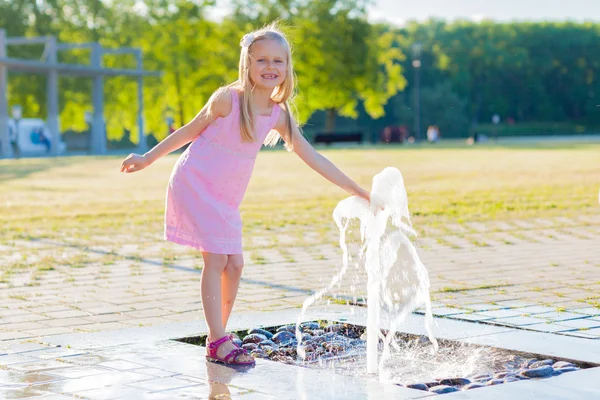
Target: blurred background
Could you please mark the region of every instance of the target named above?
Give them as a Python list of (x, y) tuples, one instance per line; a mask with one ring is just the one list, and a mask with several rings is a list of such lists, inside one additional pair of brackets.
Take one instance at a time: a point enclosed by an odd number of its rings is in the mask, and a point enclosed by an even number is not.
[[(278, 19), (294, 46), (294, 63), (299, 82), (296, 106), (307, 137), (314, 141), (404, 142), (458, 139), (474, 142), (510, 136), (552, 135), (559, 136), (600, 134), (600, 2), (593, 0), (485, 0), (437, 0), (402, 2), (395, 0), (144, 0), (0, 0), (0, 28), (5, 30), (7, 38), (56, 36), (58, 43), (99, 43), (103, 49), (140, 48), (144, 70), (160, 73), (143, 77), (143, 124), (139, 122), (137, 77), (127, 76), (106, 76), (103, 81), (103, 120), (107, 151), (131, 149), (139, 145), (139, 130), (144, 129), (150, 147), (190, 120), (202, 107), (214, 89), (236, 80), (240, 38), (246, 33)], [(61, 73), (58, 78), (58, 125), (62, 141), (53, 143), (43, 125), (48, 117), (48, 74), (23, 71), (18, 68), (8, 68), (6, 94), (10, 130), (29, 121), (32, 132), (25, 132), (25, 141), (35, 142), (42, 154), (55, 145), (62, 146), (57, 152), (92, 152), (93, 78)], [(6, 58), (45, 62), (48, 51), (44, 43), (6, 45)], [(134, 70), (139, 67), (133, 54), (104, 52), (101, 62), (103, 67)], [(57, 63), (90, 65), (91, 49), (84, 47), (57, 52)]]

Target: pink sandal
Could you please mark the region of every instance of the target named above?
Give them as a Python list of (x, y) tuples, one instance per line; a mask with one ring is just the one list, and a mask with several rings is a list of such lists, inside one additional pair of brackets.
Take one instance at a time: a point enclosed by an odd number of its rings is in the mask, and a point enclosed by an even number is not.
[(254, 359), (247, 361), (238, 361), (238, 357), (242, 355), (248, 355), (247, 351), (234, 345), (235, 348), (224, 357), (222, 358), (217, 355), (217, 351), (220, 346), (227, 341), (231, 341), (231, 335), (227, 335), (216, 341), (212, 342), (206, 341), (206, 350), (207, 352), (206, 359), (211, 362), (220, 363), (228, 365), (252, 365), (256, 364)]

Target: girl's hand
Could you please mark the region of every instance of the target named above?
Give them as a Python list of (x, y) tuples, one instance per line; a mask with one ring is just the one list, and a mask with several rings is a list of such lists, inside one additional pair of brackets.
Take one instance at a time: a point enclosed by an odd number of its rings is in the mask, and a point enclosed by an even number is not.
[(371, 208), (375, 214), (376, 214), (384, 209), (385, 207), (381, 199), (377, 197), (372, 197), (370, 193), (367, 191), (361, 188), (359, 192), (357, 194), (358, 196), (364, 199), (369, 203)]
[(150, 165), (150, 161), (148, 159), (145, 155), (134, 154), (132, 153), (122, 162), (120, 171), (127, 173), (135, 172), (143, 169)]

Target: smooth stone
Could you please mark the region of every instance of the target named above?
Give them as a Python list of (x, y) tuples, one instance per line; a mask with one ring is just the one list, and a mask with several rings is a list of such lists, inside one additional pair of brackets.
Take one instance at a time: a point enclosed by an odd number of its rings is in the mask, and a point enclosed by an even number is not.
[(502, 379), (492, 379), (485, 384), (488, 386), (490, 386), (502, 384), (504, 383), (504, 380)]
[(267, 339), (264, 335), (255, 333), (256, 334), (250, 334), (246, 336), (243, 338), (243, 342), (244, 344), (249, 343), (257, 343), (257, 344)]
[(338, 332), (344, 329), (344, 325), (342, 324), (330, 324), (325, 327), (325, 332)]
[(307, 333), (303, 333), (302, 336), (302, 341), (304, 341), (312, 339), (312, 336), (311, 335)]
[(580, 368), (579, 368), (575, 366), (571, 367), (565, 367), (556, 369), (555, 371), (562, 373), (571, 372), (580, 370)]
[(552, 366), (555, 362), (555, 361), (550, 359), (546, 359), (546, 360), (539, 361), (532, 363), (529, 367), (529, 369), (536, 369), (540, 367), (548, 365), (548, 366)]
[(517, 381), (521, 380), (513, 376), (508, 376), (510, 377), (505, 378), (503, 382), (506, 383), (514, 382)]
[(470, 379), (473, 381), (479, 381), (479, 382), (483, 381), (487, 381), (493, 378), (491, 374), (480, 374), (475, 376), (474, 376)]
[(575, 367), (575, 365), (573, 363), (565, 361), (559, 361), (555, 363), (551, 366), (555, 369), (558, 369), (566, 367)]
[(267, 354), (263, 351), (259, 349), (255, 349), (250, 352), (250, 355), (256, 358), (267, 359), (269, 358)]
[(473, 382), (463, 387), (462, 390), (467, 390), (479, 388), (487, 386), (483, 384), (478, 382)]
[(527, 359), (529, 360), (525, 360), (522, 364), (521, 362), (521, 367), (524, 368), (529, 368), (530, 366), (531, 365), (536, 362), (540, 360), (537, 359)]
[(510, 375), (514, 376), (514, 373), (507, 371), (503, 371), (505, 372), (501, 372), (494, 375), (494, 378), (499, 379), (503, 379)]
[(296, 338), (295, 337), (292, 333), (286, 331), (283, 331), (276, 333), (271, 339), (273, 342), (278, 343), (288, 342)]
[(413, 342), (417, 345), (427, 345), (431, 344), (431, 342), (428, 337), (424, 336), (420, 336)]
[(464, 378), (446, 378), (448, 379), (444, 379), (440, 380), (440, 384), (443, 385), (456, 386), (460, 386), (469, 384), (472, 382), (468, 379)]
[(290, 346), (295, 347), (298, 345), (298, 342), (295, 337), (278, 343), (279, 346), (282, 347)]
[(426, 384), (422, 383), (417, 383), (413, 384), (405, 385), (405, 387), (419, 390), (428, 391), (428, 387)]
[(364, 340), (358, 339), (352, 339), (348, 344), (349, 346), (356, 347), (361, 346), (366, 346), (366, 342)]
[(258, 345), (255, 343), (247, 343), (240, 346), (244, 349), (250, 351), (257, 349), (258, 349)]
[(441, 385), (437, 386), (434, 386), (430, 388), (429, 387), (429, 391), (434, 393), (441, 394), (449, 393), (458, 391), (458, 389), (454, 387), (445, 385)]
[(255, 328), (248, 332), (248, 334), (261, 334), (265, 336), (266, 338), (270, 340), (273, 336), (273, 333), (270, 332), (266, 330), (259, 328)]
[(270, 340), (264, 340), (257, 344), (261, 348), (265, 346), (269, 346), (275, 348), (278, 346), (272, 341)]
[(303, 328), (310, 330), (316, 330), (320, 328), (320, 325), (316, 322), (305, 322), (300, 325)]
[(286, 326), (282, 326), (276, 330), (277, 333), (282, 332), (286, 332), (295, 333), (296, 329), (296, 325), (284, 325)]
[(438, 386), (440, 385), (439, 381), (433, 381), (429, 382), (425, 382), (424, 384), (429, 388), (433, 387)]
[(553, 374), (554, 370), (551, 366), (547, 365), (545, 365), (545, 366), (534, 369), (529, 369), (521, 372), (520, 375), (525, 376), (531, 378), (543, 378), (551, 376)]
[(235, 337), (232, 339), (232, 343), (239, 347), (241, 347), (243, 344), (242, 340), (237, 337)]

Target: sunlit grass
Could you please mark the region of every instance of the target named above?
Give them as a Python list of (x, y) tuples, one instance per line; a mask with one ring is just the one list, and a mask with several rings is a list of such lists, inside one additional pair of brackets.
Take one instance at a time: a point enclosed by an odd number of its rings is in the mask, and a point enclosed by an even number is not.
[[(600, 145), (543, 147), (462, 147), (454, 144), (449, 146), (383, 147), (319, 150), (358, 183), (369, 190), (373, 176), (389, 165), (403, 172), (414, 223), (418, 231), (427, 227), (438, 227), (445, 233), (444, 224), (474, 221), (505, 220), (598, 214)], [(36, 259), (7, 258), (13, 251), (21, 253), (27, 249), (21, 241), (32, 243), (41, 238), (82, 246), (106, 245), (105, 254), (99, 257), (106, 266), (119, 259), (111, 252), (128, 243), (151, 242), (160, 243), (162, 236), (165, 190), (177, 154), (162, 159), (144, 171), (132, 175), (118, 172), (121, 157), (81, 157), (13, 160), (0, 160), (0, 239), (2, 263), (0, 270), (17, 270), (33, 266), (41, 271), (50, 271), (56, 264), (79, 268), (95, 261), (82, 256), (42, 255)], [(293, 154), (278, 150), (261, 152), (257, 161), (253, 177), (242, 207), (247, 248), (265, 248), (286, 246), (278, 243), (295, 243), (299, 246), (322, 244), (337, 244), (336, 228), (331, 215), (334, 208), (347, 194), (312, 171)], [(167, 263), (175, 262), (175, 254), (165, 253), (160, 257)], [(472, 240), (475, 245), (486, 246), (485, 238)], [(257, 237), (268, 238), (254, 245)], [(292, 256), (282, 253), (291, 262)], [(264, 262), (259, 255), (255, 262)], [(446, 243), (442, 237), (437, 243)]]

